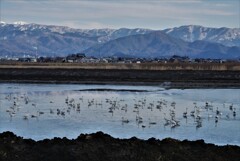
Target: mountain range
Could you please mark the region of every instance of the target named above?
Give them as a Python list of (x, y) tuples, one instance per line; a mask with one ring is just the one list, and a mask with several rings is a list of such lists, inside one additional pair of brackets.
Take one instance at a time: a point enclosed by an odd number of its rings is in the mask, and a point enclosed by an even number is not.
[(200, 26), (195, 25), (191, 25), (187, 26), (184, 26), (167, 29), (163, 30), (165, 33), (173, 37), (182, 39), (183, 40), (189, 42), (193, 42), (197, 40), (202, 40), (211, 42), (215, 43), (219, 43), (224, 45), (227, 46), (240, 46), (240, 29), (238, 28), (228, 28), (224, 27), (220, 28), (211, 28)]
[(74, 29), (69, 27), (48, 25), (32, 24), (28, 24), (21, 22), (10, 24), (2, 22), (0, 24), (0, 57), (6, 56), (11, 57), (13, 56), (20, 57), (28, 55), (33, 56), (64, 56), (75, 53), (84, 52), (87, 56), (104, 57), (112, 56), (131, 57), (144, 57), (148, 58), (163, 57), (168, 57), (174, 55), (209, 58), (240, 58), (240, 29), (222, 28), (210, 28), (191, 25), (161, 30), (140, 29), (142, 28), (132, 29), (123, 28), (117, 29)]
[(169, 57), (174, 55), (183, 56), (188, 56), (192, 58), (210, 58), (215, 59), (219, 58), (224, 59), (240, 58), (240, 47), (235, 47), (237, 46), (231, 47), (225, 46), (221, 44), (215, 43), (199, 40), (192, 42), (187, 42), (180, 39), (174, 38), (168, 35), (161, 31), (156, 31), (148, 34), (134, 35), (128, 36), (107, 42), (105, 44), (92, 47), (84, 51), (87, 55), (94, 56), (106, 57), (108, 56), (127, 57), (153, 58)]

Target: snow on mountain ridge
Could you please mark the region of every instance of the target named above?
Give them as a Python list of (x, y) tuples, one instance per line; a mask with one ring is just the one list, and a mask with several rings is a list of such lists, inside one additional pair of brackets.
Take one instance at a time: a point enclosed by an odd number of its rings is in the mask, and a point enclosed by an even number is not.
[(189, 42), (193, 42), (199, 40), (209, 41), (211, 42), (218, 43), (222, 43), (223, 45), (232, 46), (240, 46), (240, 29), (238, 28), (228, 28), (224, 27), (220, 28), (213, 28), (200, 26), (194, 25), (190, 25), (188, 26), (183, 26), (172, 28), (167, 29), (163, 30), (163, 31), (171, 36), (176, 37), (174, 38), (179, 38), (185, 41)]
[(95, 45), (99, 45), (118, 38), (138, 34), (144, 34), (147, 32), (151, 32), (151, 30), (143, 29), (89, 29), (76, 29), (64, 26), (44, 25), (37, 24), (33, 23), (28, 24), (20, 23), (16, 23), (14, 24), (8, 24), (0, 26), (0, 39), (1, 43), (0, 54), (7, 54), (12, 53), (12, 55), (20, 55), (24, 53), (34, 54), (36, 50), (33, 50), (32, 46), (38, 46), (38, 51), (43, 55), (47, 55), (51, 56), (52, 54), (65, 55), (80, 52), (86, 49)]
[(101, 42), (105, 42), (110, 40), (114, 38), (122, 37), (123, 36), (127, 36), (133, 34), (144, 34), (149, 32), (152, 30), (146, 29), (137, 28), (135, 29), (127, 29), (123, 28), (117, 29), (111, 29), (107, 28), (99, 29), (77, 29), (64, 26), (44, 25), (37, 24), (33, 23), (29, 23), (29, 24), (19, 21), (21, 22), (16, 22), (13, 24), (7, 24), (7, 25), (15, 27), (17, 30), (22, 31), (28, 31), (28, 30), (33, 32), (39, 30), (37, 31), (45, 32), (49, 32), (56, 33), (64, 35), (65, 34), (69, 34), (84, 35), (90, 37), (99, 37), (99, 38)]
[(17, 25), (25, 25), (29, 23), (22, 21), (21, 21), (17, 21), (12, 24)]
[[(110, 41), (119, 39), (125, 37), (135, 35), (142, 35), (150, 33), (156, 31), (156, 30), (145, 29), (141, 28), (130, 29), (126, 28), (114, 29), (105, 28), (101, 29), (77, 29), (64, 26), (46, 25), (37, 24), (33, 23), (25, 24), (24, 23), (10, 24), (6, 23), (6, 24), (1, 23), (0, 28), (0, 40), (5, 40), (0, 43), (3, 46), (0, 51), (7, 54), (16, 52), (21, 53), (35, 53), (31, 46), (38, 46), (39, 52), (46, 55), (57, 54), (66, 54), (80, 52), (85, 50), (91, 47), (101, 45), (109, 42)], [(178, 39), (181, 39), (185, 41), (192, 42), (199, 40), (208, 41), (214, 43), (220, 43), (224, 45), (233, 46), (240, 46), (240, 29), (236, 28), (235, 29), (227, 28), (211, 28), (200, 26), (192, 25), (187, 26), (182, 26), (163, 30), (166, 34)], [(122, 48), (123, 51), (130, 44), (126, 43)], [(16, 48), (13, 51), (13, 45)]]

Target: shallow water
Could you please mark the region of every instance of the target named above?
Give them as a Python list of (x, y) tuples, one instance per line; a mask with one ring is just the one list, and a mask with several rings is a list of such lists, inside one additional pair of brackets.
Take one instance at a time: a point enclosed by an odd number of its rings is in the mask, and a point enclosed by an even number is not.
[[(102, 131), (118, 138), (129, 138), (135, 136), (142, 139), (147, 139), (153, 137), (160, 139), (170, 137), (182, 140), (185, 139), (191, 140), (204, 139), (206, 142), (221, 145), (231, 144), (232, 145), (240, 145), (240, 89), (171, 89), (167, 90), (157, 86), (134, 86), (100, 85), (74, 85), (36, 84), (0, 84), (0, 132), (7, 131), (11, 131), (25, 138), (31, 138), (37, 140), (56, 137), (62, 137), (75, 138), (81, 133), (90, 133)], [(186, 117), (183, 117), (183, 113), (187, 111)], [(195, 111), (194, 116), (190, 115), (193, 110)], [(175, 121), (179, 122), (178, 126)], [(173, 111), (170, 116), (170, 111)], [(234, 117), (234, 110), (236, 114)], [(172, 120), (168, 122), (165, 120)]]

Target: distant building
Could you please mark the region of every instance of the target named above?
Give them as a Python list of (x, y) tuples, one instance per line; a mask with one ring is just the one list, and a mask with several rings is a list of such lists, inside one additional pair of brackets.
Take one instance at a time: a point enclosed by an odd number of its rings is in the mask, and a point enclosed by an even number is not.
[(185, 56), (183, 56), (173, 55), (169, 60), (169, 62), (175, 63), (184, 62), (190, 62), (190, 61), (189, 57)]
[(86, 57), (84, 53), (79, 53), (75, 54), (72, 54), (67, 56), (66, 58), (66, 62), (72, 63), (77, 62), (81, 62), (81, 58), (82, 59)]
[(37, 59), (35, 58), (19, 58), (18, 61), (21, 62), (37, 62)]
[(79, 53), (75, 54), (77, 58), (85, 58), (87, 56), (83, 53)]

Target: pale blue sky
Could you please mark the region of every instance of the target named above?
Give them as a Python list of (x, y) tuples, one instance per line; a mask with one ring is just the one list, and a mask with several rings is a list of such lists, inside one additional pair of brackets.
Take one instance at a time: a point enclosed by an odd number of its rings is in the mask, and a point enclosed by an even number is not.
[(76, 28), (119, 28), (123, 27), (132, 28), (139, 28), (162, 29), (184, 25), (202, 25), (208, 27), (222, 27), (239, 28), (240, 20), (239, 10), (240, 4), (240, 0), (1, 0), (1, 20), (10, 23), (17, 21), (24, 21), (30, 23), (61, 25)]

